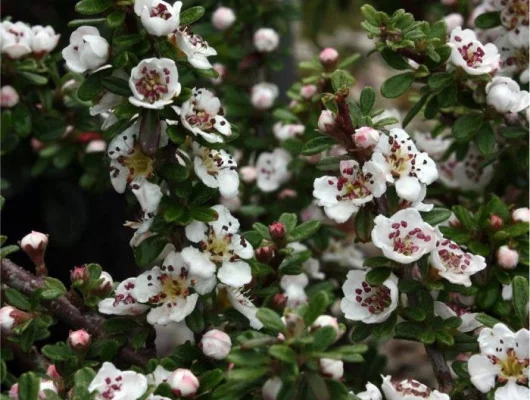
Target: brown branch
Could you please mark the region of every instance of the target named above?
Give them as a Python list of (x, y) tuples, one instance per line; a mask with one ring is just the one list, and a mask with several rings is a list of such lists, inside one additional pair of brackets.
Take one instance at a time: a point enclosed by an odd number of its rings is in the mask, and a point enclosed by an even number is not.
[[(54, 317), (75, 329), (84, 329), (92, 335), (99, 337), (105, 336), (105, 331), (103, 326), (105, 318), (95, 313), (84, 313), (71, 303), (66, 296), (64, 296), (52, 301), (43, 301), (42, 305), (49, 310)], [(1, 260), (1, 278), (3, 283), (19, 291), (28, 296), (32, 295), (34, 291), (44, 286), (44, 279), (36, 276), (20, 267), (7, 259)], [(154, 356), (153, 352), (149, 350), (140, 352), (135, 350), (132, 347), (126, 346), (119, 351), (119, 357), (125, 362), (137, 365), (144, 366), (150, 358)]]
[(13, 341), (9, 340), (10, 332), (7, 330), (2, 328), (1, 333), (2, 339), (1, 344), (2, 348), (7, 348), (12, 350), (14, 358), (13, 361), (17, 363), (24, 371), (34, 371), (40, 369), (46, 371), (51, 362), (40, 353), (35, 346), (31, 347), (26, 353), (19, 344)]

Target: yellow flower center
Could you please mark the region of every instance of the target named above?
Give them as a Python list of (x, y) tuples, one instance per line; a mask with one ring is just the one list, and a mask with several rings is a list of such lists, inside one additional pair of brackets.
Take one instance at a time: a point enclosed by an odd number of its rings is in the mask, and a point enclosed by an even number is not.
[(148, 177), (152, 174), (153, 170), (153, 159), (143, 154), (140, 149), (138, 144), (136, 145), (133, 152), (127, 157), (121, 157), (121, 164), (129, 168), (129, 176), (130, 180), (140, 176), (141, 177)]

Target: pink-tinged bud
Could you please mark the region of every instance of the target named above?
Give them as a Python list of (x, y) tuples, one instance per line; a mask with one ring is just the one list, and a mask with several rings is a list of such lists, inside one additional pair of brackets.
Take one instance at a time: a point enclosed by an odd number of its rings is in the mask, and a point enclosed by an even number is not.
[(195, 375), (191, 371), (187, 369), (180, 368), (176, 370), (168, 377), (167, 382), (172, 389), (173, 393), (177, 396), (186, 397), (194, 395), (197, 391), (199, 387), (199, 381)]
[(94, 140), (90, 142), (89, 143), (84, 151), (87, 153), (94, 153), (103, 152), (106, 150), (107, 146), (106, 142), (103, 140)]
[(212, 24), (217, 30), (223, 31), (231, 27), (235, 21), (236, 17), (234, 11), (227, 7), (219, 7), (213, 12), (212, 17)]
[(278, 293), (273, 296), (273, 298), (272, 303), (274, 308), (279, 310), (283, 309), (286, 305), (288, 298), (285, 294), (281, 293)]
[(451, 213), (451, 215), (448, 220), (448, 224), (450, 227), (457, 228), (461, 227), (461, 223), (455, 214)]
[(330, 326), (335, 330), (337, 336), (337, 340), (341, 335), (341, 332), (339, 324), (337, 318), (333, 317), (329, 315), (320, 315), (314, 322), (311, 326), (311, 328), (316, 329), (323, 327)]
[(380, 136), (378, 131), (370, 127), (362, 127), (355, 130), (353, 137), (356, 146), (367, 149), (367, 148), (371, 148), (377, 145)]
[(294, 100), (291, 100), (289, 104), (289, 109), (292, 109), (299, 105), (298, 101)]
[(11, 331), (13, 327), (14, 327), (16, 322), (15, 319), (12, 314), (17, 310), (13, 307), (11, 306), (5, 306), (0, 309), (0, 324), (1, 328), (6, 330), (7, 331)]
[(332, 379), (337, 380), (342, 378), (344, 372), (343, 363), (341, 360), (323, 358), (319, 360), (320, 370), (323, 375)]
[(504, 224), (504, 222), (502, 218), (496, 215), (491, 215), (489, 219), (489, 224), (492, 229), (497, 230), (501, 228)]
[(78, 266), (73, 269), (70, 274), (70, 278), (72, 283), (80, 282), (77, 284), (79, 285), (83, 284), (87, 282), (88, 282), (89, 278), (88, 268), (84, 265), (80, 266)]
[(251, 166), (247, 166), (243, 167), (239, 170), (240, 174), (241, 180), (246, 183), (251, 183), (256, 180), (257, 176), (257, 171), (255, 167)]
[(255, 253), (258, 261), (265, 264), (269, 262), (274, 258), (275, 254), (275, 248), (272, 246), (263, 246), (265, 247), (260, 247), (256, 249)]
[(215, 63), (212, 65), (212, 69), (213, 69), (218, 73), (218, 77), (216, 78), (212, 78), (209, 80), (213, 83), (211, 84), (217, 85), (221, 84), (224, 80), (228, 72), (227, 68), (222, 64), (220, 63)]
[(218, 360), (225, 359), (230, 352), (232, 344), (230, 337), (224, 332), (216, 329), (214, 329), (205, 333), (202, 338), (200, 343), (200, 347), (205, 356)]
[(114, 283), (112, 277), (108, 272), (102, 271), (99, 278), (101, 281), (100, 285), (95, 289), (92, 292), (97, 295), (101, 297), (103, 297), (107, 296), (112, 292)]
[(278, 47), (280, 40), (278, 33), (274, 29), (268, 28), (259, 28), (255, 33), (253, 39), (254, 46), (259, 52), (266, 53), (274, 51)]
[(70, 331), (68, 339), (68, 343), (71, 348), (78, 351), (82, 350), (83, 351), (87, 350), (90, 345), (91, 341), (91, 335), (83, 329), (80, 329), (75, 331)]
[(54, 364), (50, 364), (52, 365), (49, 365), (46, 371), (46, 375), (52, 379), (55, 380), (61, 380), (62, 378), (62, 377), (58, 372), (55, 365)]
[(3, 86), (0, 90), (0, 107), (3, 108), (11, 108), (18, 104), (19, 100), (19, 96), (17, 92), (12, 86), (6, 85), (7, 86)]
[(288, 189), (284, 189), (278, 194), (278, 198), (280, 199), (295, 198), (297, 197), (297, 193), (295, 190), (287, 188)]
[(19, 392), (18, 387), (19, 387), (18, 383), (16, 383), (12, 385), (8, 393), (9, 399), (13, 400), (17, 400), (19, 399), (18, 392)]
[(502, 267), (509, 270), (513, 269), (517, 266), (519, 259), (519, 255), (517, 251), (510, 249), (507, 245), (503, 245), (498, 249), (497, 254), (497, 263)]
[(268, 379), (262, 387), (261, 393), (263, 400), (276, 400), (279, 393), (282, 387), (282, 381), (280, 377), (276, 376), (275, 377)]
[(21, 240), (20, 245), (22, 249), (32, 260), (34, 264), (38, 266), (43, 264), (46, 248), (48, 244), (48, 236), (42, 233), (33, 231), (29, 234), (28, 234)]
[(444, 20), (447, 26), (447, 32), (448, 34), (454, 29), (459, 26), (463, 26), (464, 24), (464, 19), (462, 15), (458, 13), (452, 13), (444, 17)]
[(318, 121), (318, 128), (321, 132), (326, 133), (333, 131), (335, 127), (335, 116), (331, 111), (327, 110), (323, 110), (320, 115)]
[(37, 139), (36, 138), (32, 138), (30, 142), (30, 143), (32, 150), (36, 152), (37, 153), (41, 151), (45, 146), (45, 144)]
[(269, 232), (273, 240), (277, 240), (282, 239), (285, 237), (286, 233), (285, 226), (283, 223), (279, 222), (273, 222), (269, 227)]
[(337, 63), (339, 56), (339, 54), (336, 49), (328, 47), (322, 50), (319, 55), (320, 62), (325, 66), (328, 67), (335, 65)]
[(309, 100), (310, 99), (317, 93), (318, 89), (316, 85), (309, 84), (303, 86), (300, 91), (300, 96), (305, 99)]
[(522, 208), (515, 209), (512, 213), (512, 218), (514, 222), (524, 222), (529, 223), (530, 221), (530, 209), (526, 207)]

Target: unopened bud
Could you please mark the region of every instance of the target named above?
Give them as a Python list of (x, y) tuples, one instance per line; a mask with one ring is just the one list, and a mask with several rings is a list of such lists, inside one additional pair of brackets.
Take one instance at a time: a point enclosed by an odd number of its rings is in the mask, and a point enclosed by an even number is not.
[(18, 309), (14, 307), (8, 305), (0, 308), (0, 326), (7, 331), (11, 331), (14, 327), (23, 323), (31, 319), (32, 318), (32, 314), (26, 312)]
[(519, 259), (519, 255), (517, 251), (510, 249), (507, 245), (503, 245), (498, 249), (497, 254), (497, 263), (505, 269), (513, 269), (517, 266)]
[(7, 85), (0, 88), (0, 107), (3, 108), (11, 108), (18, 104), (19, 100), (19, 96), (17, 92), (12, 86)]
[(251, 183), (256, 180), (257, 176), (257, 171), (255, 167), (251, 166), (246, 166), (244, 167), (243, 167), (239, 170), (241, 179), (246, 183)]
[(286, 306), (288, 299), (288, 298), (285, 294), (281, 293), (278, 293), (273, 296), (273, 298), (272, 303), (275, 309), (282, 309)]
[(61, 380), (62, 378), (62, 377), (58, 372), (55, 365), (54, 364), (50, 364), (52, 365), (49, 365), (46, 371), (46, 375), (52, 379), (55, 380)]
[(323, 358), (319, 360), (320, 370), (323, 375), (332, 379), (337, 380), (341, 379), (343, 375), (344, 371), (343, 365), (343, 361), (340, 360)]
[(217, 30), (223, 31), (231, 27), (235, 21), (236, 17), (234, 11), (227, 7), (219, 7), (213, 12), (212, 17), (212, 24)]
[(269, 227), (269, 232), (273, 240), (280, 240), (284, 238), (286, 234), (285, 226), (283, 223), (279, 222), (273, 222)]
[(318, 89), (316, 85), (309, 84), (302, 86), (302, 87), (300, 91), (300, 96), (305, 99), (310, 99), (317, 93)]
[(330, 326), (335, 330), (337, 339), (341, 337), (341, 332), (339, 324), (337, 318), (333, 317), (329, 315), (320, 315), (314, 322), (311, 326), (312, 329), (316, 329), (328, 326)]
[(355, 130), (353, 137), (356, 146), (363, 148), (370, 148), (376, 146), (379, 140), (379, 136), (380, 136), (378, 131), (370, 127), (365, 126)]
[(329, 68), (333, 66), (337, 63), (339, 56), (339, 54), (336, 49), (328, 47), (328, 48), (323, 49), (320, 53), (319, 57), (320, 61), (325, 67)]
[(259, 52), (266, 53), (274, 51), (278, 47), (280, 40), (278, 33), (274, 29), (268, 28), (259, 28), (255, 33), (253, 38), (254, 46)]
[(68, 343), (71, 348), (78, 351), (83, 350), (81, 351), (87, 350), (90, 345), (91, 341), (91, 335), (83, 329), (80, 329), (75, 331), (70, 331), (68, 339)]
[(501, 228), (504, 224), (504, 222), (502, 218), (496, 215), (491, 215), (489, 219), (489, 224), (492, 229), (497, 230)]
[(272, 246), (263, 246), (265, 247), (260, 247), (255, 250), (256, 257), (259, 262), (267, 264), (268, 263), (274, 258), (275, 254), (275, 248)]
[(526, 222), (526, 223), (530, 222), (530, 209), (526, 207), (522, 208), (519, 208), (513, 211), (512, 214), (512, 218), (514, 222)]
[(278, 195), (278, 197), (279, 199), (296, 198), (298, 194), (297, 194), (296, 190), (295, 190), (287, 188), (285, 189), (283, 189)]
[(70, 274), (70, 278), (72, 283), (80, 286), (81, 285), (88, 282), (89, 278), (88, 268), (84, 265), (81, 266), (78, 266), (73, 269)]
[(318, 128), (321, 132), (326, 133), (332, 132), (335, 128), (336, 121), (335, 120), (335, 116), (331, 111), (327, 110), (323, 110), (320, 115), (318, 121)]
[(168, 377), (167, 382), (170, 386), (174, 394), (177, 396), (185, 397), (194, 395), (197, 391), (199, 387), (199, 381), (197, 378), (189, 369), (180, 368), (176, 370)]
[(28, 234), (21, 240), (20, 245), (22, 249), (32, 260), (34, 264), (38, 267), (44, 263), (44, 259), (45, 253), (48, 243), (48, 236), (42, 233), (33, 231), (29, 234)]
[(221, 360), (227, 357), (231, 349), (232, 343), (230, 338), (225, 332), (215, 329), (213, 329), (205, 333), (202, 338), (200, 343), (200, 347), (203, 352), (206, 356), (217, 360)]
[(103, 271), (100, 275), (99, 280), (101, 280), (101, 282), (97, 288), (92, 291), (95, 294), (101, 297), (105, 297), (111, 293), (113, 289), (113, 284), (114, 284), (112, 276), (107, 272)]

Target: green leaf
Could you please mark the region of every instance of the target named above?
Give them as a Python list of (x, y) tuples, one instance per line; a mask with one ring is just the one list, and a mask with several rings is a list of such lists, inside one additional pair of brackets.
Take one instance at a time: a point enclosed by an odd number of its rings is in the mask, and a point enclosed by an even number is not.
[[(256, 380), (269, 372), (269, 367), (266, 366), (262, 367), (254, 368), (250, 367), (242, 369), (233, 369), (228, 372), (228, 379), (234, 381), (246, 381), (247, 385), (249, 381)], [(235, 398), (233, 397), (227, 397), (230, 398)]]
[(143, 35), (139, 33), (135, 33), (131, 34), (128, 34), (124, 35), (116, 36), (113, 42), (115, 45), (120, 46), (125, 48), (129, 48), (135, 45), (144, 39), (144, 35)]
[(334, 343), (337, 339), (337, 333), (334, 327), (330, 326), (325, 326), (317, 329), (314, 333), (313, 348), (318, 351), (319, 350), (323, 350), (327, 348)]
[(291, 232), (296, 226), (298, 219), (297, 215), (293, 213), (284, 213), (280, 216), (279, 220), (285, 227), (287, 233)]
[(524, 322), (528, 313), (529, 289), (529, 282), (525, 277), (521, 276), (514, 277), (512, 282), (513, 286), (513, 303), (515, 312), (524, 325)]
[(122, 96), (128, 97), (132, 95), (132, 92), (129, 86), (129, 82), (124, 79), (112, 76), (109, 76), (102, 78), (101, 83), (105, 89), (112, 93)]
[(72, 398), (76, 400), (79, 399), (91, 399), (90, 395), (88, 391), (88, 387), (96, 375), (95, 372), (90, 368), (86, 367), (77, 371), (74, 376), (74, 385), (72, 393)]
[(424, 329), (421, 324), (413, 322), (403, 322), (396, 325), (395, 330), (396, 335), (405, 338), (409, 339), (420, 340), (420, 334)]
[(358, 238), (361, 242), (365, 243), (371, 241), (371, 233), (373, 229), (374, 225), (374, 216), (371, 212), (367, 207), (363, 207), (355, 216), (355, 230)]
[(499, 129), (499, 131), (500, 135), (508, 139), (515, 139), (525, 137), (529, 136), (528, 135), (528, 130), (521, 127), (504, 127)]
[(102, 78), (108, 76), (112, 73), (112, 68), (107, 68), (100, 71), (94, 73), (85, 78), (85, 79), (78, 88), (77, 95), (81, 100), (85, 101), (89, 101), (96, 97), (103, 90), (103, 86), (101, 83)]
[(333, 89), (336, 92), (342, 89), (349, 89), (355, 83), (355, 79), (351, 75), (350, 73), (344, 70), (339, 69), (334, 71), (331, 77), (331, 81)]
[(381, 284), (389, 278), (391, 273), (392, 272), (390, 268), (383, 267), (379, 267), (371, 270), (366, 274), (366, 281), (371, 285), (379, 285)]
[(260, 308), (257, 313), (257, 318), (263, 323), (265, 327), (274, 331), (279, 332), (283, 331), (285, 327), (279, 315), (274, 311), (268, 308)]
[(453, 75), (452, 73), (448, 72), (438, 72), (440, 73), (435, 73), (428, 77), (428, 86), (433, 90), (439, 90), (446, 86), (451, 82), (454, 80)]
[(421, 321), (425, 320), (426, 316), (425, 312), (422, 308), (418, 307), (412, 307), (408, 306), (404, 311), (404, 316), (406, 319), (410, 319), (414, 321)]
[(86, 15), (92, 15), (104, 12), (104, 11), (113, 6), (114, 2), (113, 0), (82, 0), (76, 4), (75, 9), (78, 13)]
[(375, 256), (373, 257), (369, 257), (364, 260), (363, 265), (363, 266), (368, 267), (382, 267), (390, 265), (392, 261), (389, 259), (383, 256)]
[(495, 279), (491, 279), (486, 286), (480, 288), (477, 294), (476, 299), (476, 303), (478, 307), (485, 310), (489, 309), (494, 306), (495, 302), (498, 298), (500, 294), (500, 285)]
[(412, 107), (403, 120), (402, 124), (404, 128), (407, 126), (414, 117), (414, 116), (418, 114), (427, 101), (431, 93), (427, 93), (421, 97), (416, 104)]
[(439, 207), (434, 207), (431, 211), (422, 213), (422, 217), (423, 221), (433, 226), (437, 225), (447, 220), (451, 216), (452, 212), (448, 209)]
[(454, 340), (453, 336), (449, 333), (445, 331), (437, 331), (435, 332), (436, 340), (441, 344), (450, 347), (454, 345)]
[(466, 230), (473, 231), (477, 229), (477, 224), (475, 218), (468, 209), (462, 206), (458, 205), (457, 206), (453, 206), (452, 210), (455, 215)]
[(206, 393), (210, 391), (216, 387), (223, 379), (224, 375), (222, 370), (217, 368), (212, 370), (207, 371), (202, 374), (199, 379), (200, 383), (199, 388), (199, 393), (201, 394)]
[(393, 331), (397, 321), (397, 313), (393, 311), (386, 320), (381, 323), (377, 324), (374, 324), (374, 327), (373, 332), (374, 336), (379, 337), (379, 338), (391, 335)]
[(406, 72), (401, 74), (394, 76), (388, 79), (382, 84), (381, 89), (381, 93), (384, 97), (389, 98), (396, 98), (400, 96), (408, 90), (412, 85), (414, 81), (414, 72)]
[(337, 68), (341, 69), (345, 69), (349, 67), (356, 62), (361, 59), (361, 55), (359, 53), (355, 53), (348, 56), (345, 58), (339, 63)]
[(117, 28), (123, 25), (125, 20), (126, 13), (122, 10), (116, 10), (108, 14), (106, 21), (107, 25), (111, 28)]
[(163, 236), (159, 235), (155, 235), (147, 238), (142, 241), (138, 246), (133, 248), (136, 263), (140, 266), (144, 267), (148, 265), (154, 261), (159, 255), (165, 247), (167, 243), (167, 241)]
[(180, 24), (181, 26), (188, 25), (198, 20), (204, 15), (205, 11), (204, 7), (200, 6), (194, 6), (196, 7), (191, 7), (185, 10), (180, 13)]
[(457, 119), (453, 126), (452, 132), (455, 138), (460, 141), (470, 141), (481, 126), (483, 122), (484, 118), (484, 114), (480, 112), (474, 111), (469, 113), (465, 114)]
[(35, 373), (31, 372), (26, 372), (20, 376), (18, 384), (18, 398), (21, 400), (38, 400), (39, 398), (40, 379)]
[(31, 304), (27, 296), (26, 296), (17, 290), (13, 288), (7, 287), (3, 293), (5, 297), (6, 302), (14, 307), (23, 310), (27, 311), (32, 309)]
[(375, 91), (370, 87), (365, 87), (362, 91), (360, 97), (360, 108), (363, 114), (365, 115), (369, 115), (374, 105), (376, 97), (375, 95)]
[(318, 317), (324, 313), (329, 302), (329, 297), (325, 291), (320, 291), (314, 295), (310, 300), (303, 316), (304, 322), (306, 326), (310, 326)]
[(475, 142), (478, 148), (481, 153), (487, 155), (492, 153), (494, 149), (496, 143), (496, 139), (495, 134), (491, 125), (489, 122), (484, 122), (477, 132), (475, 138)]
[(500, 11), (491, 11), (493, 12), (488, 12), (480, 14), (475, 20), (475, 27), (482, 29), (489, 29), (494, 28), (501, 25), (501, 20)]
[(269, 228), (265, 225), (261, 223), (257, 222), (259, 223), (254, 223), (252, 227), (254, 231), (255, 231), (260, 234), (262, 238), (268, 239), (270, 240), (271, 239), (269, 231)]
[(74, 354), (67, 345), (67, 344), (63, 342), (59, 342), (52, 345), (46, 345), (42, 347), (42, 352), (45, 356), (54, 361), (64, 361), (68, 359), (74, 355)]
[(373, 324), (365, 324), (361, 322), (357, 322), (351, 334), (351, 340), (354, 342), (358, 342), (363, 340), (367, 338), (372, 333), (374, 326)]
[(289, 346), (277, 344), (270, 347), (268, 352), (270, 356), (284, 362), (292, 364), (296, 363), (297, 359), (297, 355)]
[(31, 114), (27, 106), (22, 103), (18, 103), (12, 110), (12, 124), (13, 128), (17, 134), (24, 137), (30, 134), (31, 130), (32, 122)]
[(397, 70), (406, 70), (411, 68), (404, 58), (389, 48), (385, 47), (380, 53), (383, 58), (388, 65)]
[(41, 293), (41, 297), (46, 300), (54, 300), (66, 294), (67, 290), (63, 283), (59, 280), (55, 278), (49, 277), (45, 277), (44, 289)]
[(475, 317), (477, 321), (485, 325), (486, 326), (491, 328), (495, 325), (502, 322), (497, 319), (486, 314), (482, 313), (480, 313)]
[(320, 136), (306, 142), (302, 148), (302, 153), (307, 156), (318, 154), (330, 148), (337, 143), (333, 138), (326, 136)]
[(185, 212), (186, 211), (184, 207), (176, 204), (172, 204), (169, 208), (164, 211), (164, 220), (167, 222), (173, 222), (177, 221), (181, 217), (182, 217)]
[(307, 383), (313, 394), (312, 398), (319, 400), (331, 400), (331, 396), (324, 380), (321, 376), (313, 372), (307, 372), (306, 377)]
[(458, 88), (456, 81), (452, 81), (438, 93), (437, 97), (438, 103), (441, 108), (449, 107), (455, 103), (457, 98)]
[(468, 370), (468, 367), (467, 362), (463, 361), (456, 361), (456, 360), (452, 362), (451, 367), (451, 368), (459, 378), (464, 379), (469, 379), (470, 377)]
[(81, 26), (88, 25), (98, 25), (104, 23), (106, 20), (106, 18), (90, 18), (86, 19), (78, 19), (68, 22), (68, 27), (71, 28), (77, 28)]
[(382, 22), (380, 15), (380, 14), (373, 6), (366, 4), (361, 7), (361, 11), (364, 17), (367, 21), (368, 22), (373, 25), (376, 26), (380, 25)]
[(204, 316), (203, 315), (199, 307), (195, 307), (192, 313), (191, 314), (187, 316), (185, 320), (187, 325), (192, 331), (196, 333), (200, 333), (204, 330), (205, 326)]
[(306, 221), (299, 225), (289, 233), (288, 238), (288, 242), (296, 242), (304, 240), (310, 237), (316, 233), (319, 229), (321, 224), (320, 221), (312, 220), (314, 221)]
[(216, 221), (219, 217), (218, 213), (213, 209), (212, 208), (204, 207), (190, 207), (190, 213), (193, 219), (203, 222), (209, 222)]

